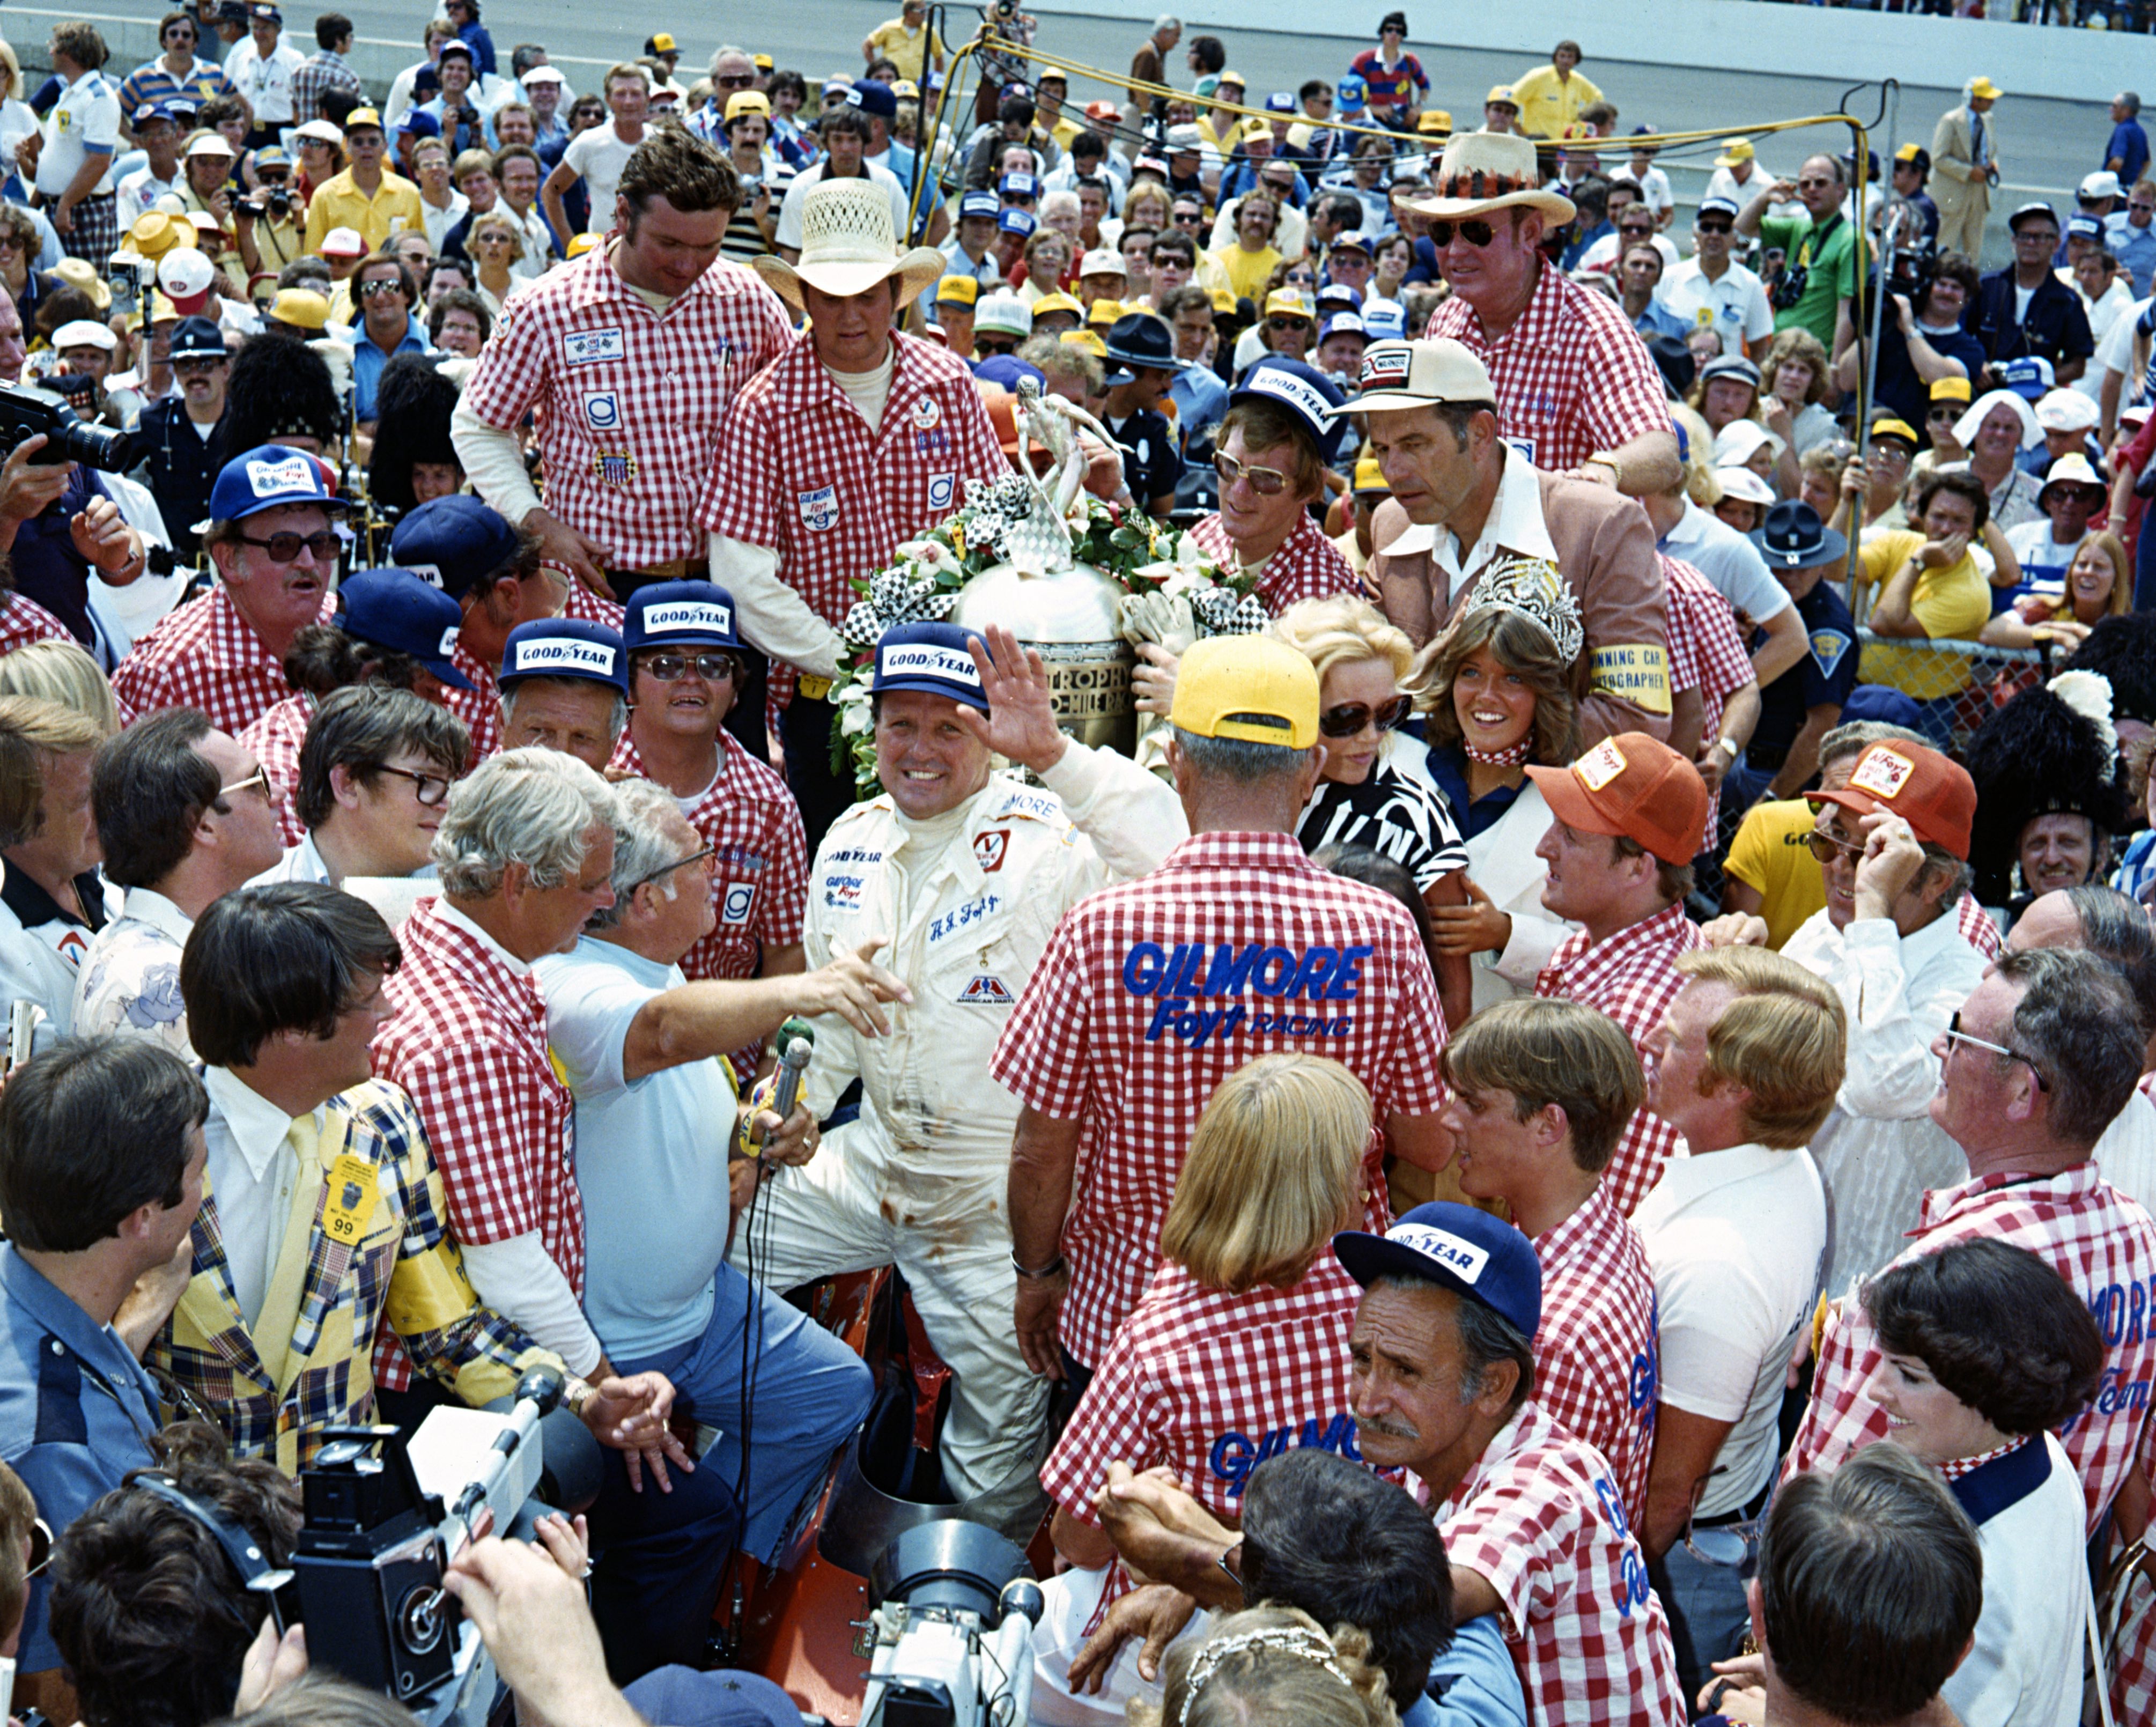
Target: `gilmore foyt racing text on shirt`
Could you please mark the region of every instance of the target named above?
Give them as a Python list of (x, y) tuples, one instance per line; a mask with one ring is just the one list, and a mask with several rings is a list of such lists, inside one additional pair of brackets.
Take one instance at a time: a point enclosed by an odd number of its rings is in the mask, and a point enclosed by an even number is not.
[(1148, 1042), (1171, 1035), (1194, 1049), (1243, 1032), (1344, 1037), (1353, 1022), (1352, 1007), (1361, 989), (1361, 963), (1374, 951), (1373, 946), (1312, 944), (1299, 950), (1261, 943), (1178, 943), (1171, 948), (1141, 941), (1128, 948), (1122, 965), (1122, 984), (1130, 993), (1154, 1001), (1146, 1034)]

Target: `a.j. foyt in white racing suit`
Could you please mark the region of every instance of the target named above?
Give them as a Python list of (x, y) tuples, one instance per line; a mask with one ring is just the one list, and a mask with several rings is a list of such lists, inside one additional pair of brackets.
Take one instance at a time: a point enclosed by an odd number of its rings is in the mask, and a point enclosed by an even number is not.
[(774, 1172), (734, 1241), (733, 1257), (744, 1265), (752, 1234), (755, 1275), (775, 1288), (895, 1262), (904, 1275), (930, 1339), (954, 1375), (941, 1454), (947, 1484), (962, 1499), (989, 1491), (1030, 1464), (1044, 1425), (1048, 1384), (1028, 1372), (1016, 1343), (1006, 1186), (1019, 1102), (987, 1072), (998, 1036), (1064, 912), (1095, 889), (1148, 872), (1188, 833), (1179, 801), (1168, 784), (1122, 756), (1070, 743), (1038, 789), (998, 772), (974, 797), (927, 823), (906, 819), (886, 794), (847, 811), (826, 835), (810, 875), (804, 947), (812, 969), (873, 938), (886, 941), (875, 961), (906, 981), (915, 1001), (889, 1006), (890, 1035), (863, 1039), (835, 1015), (820, 1018), (803, 1100), (820, 1118), (856, 1075), (865, 1092), (858, 1119), (834, 1129), (808, 1165)]

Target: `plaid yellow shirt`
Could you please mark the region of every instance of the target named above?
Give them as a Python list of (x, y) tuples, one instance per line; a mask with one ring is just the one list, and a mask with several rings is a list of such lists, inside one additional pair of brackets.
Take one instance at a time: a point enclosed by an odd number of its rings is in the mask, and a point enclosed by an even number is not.
[(418, 1368), (475, 1407), (508, 1393), (529, 1366), (562, 1364), (477, 1298), (449, 1233), (444, 1187), (410, 1097), (396, 1086), (373, 1080), (331, 1098), (326, 1106), (315, 1182), (302, 1182), (255, 1329), (248, 1328), (238, 1303), (213, 1195), (208, 1195), (192, 1230), (193, 1277), (148, 1359), (217, 1418), (239, 1456), (270, 1457), (290, 1473), (310, 1456), (322, 1429), (373, 1420), (374, 1386), (369, 1358), (384, 1326), (401, 1339)]

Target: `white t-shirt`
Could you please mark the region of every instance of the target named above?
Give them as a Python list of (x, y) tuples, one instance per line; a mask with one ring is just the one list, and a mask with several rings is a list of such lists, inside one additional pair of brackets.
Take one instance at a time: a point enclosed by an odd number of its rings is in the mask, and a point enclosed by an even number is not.
[(1774, 1464), (1784, 1377), (1794, 1346), (1817, 1300), (1826, 1244), (1825, 1191), (1810, 1154), (1746, 1144), (1697, 1157), (1686, 1151), (1667, 1164), (1662, 1177), (1632, 1216), (1655, 1273), (1659, 1319), (1661, 1401), (1690, 1413), (1734, 1424), (1721, 1449), (1695, 1514), (1712, 1517), (1741, 1509), (1763, 1487)]
[(116, 86), (100, 72), (87, 72), (62, 91), (44, 128), (44, 138), (35, 179), (35, 190), (54, 199), (65, 192), (92, 151), (103, 154), (106, 168), (90, 194), (99, 197), (114, 191), (111, 165), (117, 146), (121, 116)]
[(223, 71), (251, 106), (258, 126), (290, 125), (295, 118), (293, 92), (294, 75), (305, 64), (305, 57), (280, 35), (277, 46), (266, 59), (259, 54), (251, 37), (238, 44), (224, 63)]
[(634, 143), (622, 141), (611, 121), (589, 129), (572, 138), (562, 154), (562, 162), (586, 181), (590, 207), (587, 231), (603, 234), (610, 231), (613, 224), (618, 184), (631, 154), (649, 130), (647, 126)]

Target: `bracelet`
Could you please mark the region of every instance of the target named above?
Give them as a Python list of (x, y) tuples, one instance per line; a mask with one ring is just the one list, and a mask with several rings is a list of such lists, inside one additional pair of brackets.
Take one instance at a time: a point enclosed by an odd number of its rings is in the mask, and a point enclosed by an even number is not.
[(1223, 1575), (1235, 1586), (1239, 1592), (1242, 1591), (1244, 1585), (1239, 1573), (1229, 1563), (1229, 1555), (1239, 1552), (1240, 1541), (1216, 1557), (1215, 1565)]
[(1022, 1263), (1014, 1250), (1010, 1257), (1010, 1262), (1014, 1271), (1020, 1278), (1037, 1281), (1053, 1277), (1063, 1272), (1067, 1267), (1067, 1262), (1060, 1251), (1048, 1265), (1039, 1268), (1029, 1267)]

